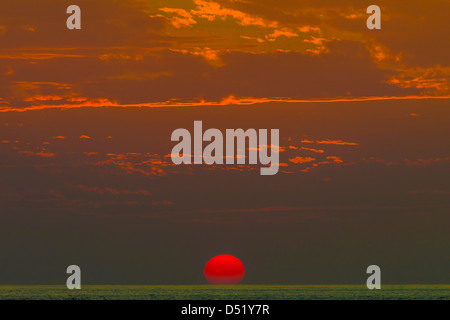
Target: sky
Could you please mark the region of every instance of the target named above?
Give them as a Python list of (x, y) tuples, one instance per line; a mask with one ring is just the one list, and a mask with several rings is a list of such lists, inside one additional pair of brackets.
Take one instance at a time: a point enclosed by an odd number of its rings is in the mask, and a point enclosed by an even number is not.
[[(450, 239), (449, 128), (450, 37), (448, 31), (450, 1), (376, 1), (381, 8), (382, 30), (369, 30), (366, 26), (368, 4), (360, 1), (179, 0), (62, 1), (1, 0), (0, 11), (0, 284), (65, 284), (65, 268), (73, 263), (81, 267), (83, 284), (204, 284), (203, 267), (209, 259), (218, 254), (231, 254), (241, 259), (246, 268), (245, 284), (365, 284), (368, 265), (379, 264), (385, 283), (450, 283)], [(202, 120), (204, 128), (280, 129), (280, 170), (275, 176), (260, 176), (258, 165), (173, 165), (171, 133), (178, 128), (192, 129), (195, 120)], [(68, 30), (66, 8), (75, 3), (81, 8), (81, 30)]]

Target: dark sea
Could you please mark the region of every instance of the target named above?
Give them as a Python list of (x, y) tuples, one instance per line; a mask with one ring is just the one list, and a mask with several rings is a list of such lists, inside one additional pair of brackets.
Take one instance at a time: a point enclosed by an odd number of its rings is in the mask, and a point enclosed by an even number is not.
[(319, 285), (235, 285), (229, 286), (195, 285), (128, 286), (110, 285), (86, 285), (80, 290), (69, 290), (64, 286), (0, 286), (0, 300), (10, 299), (17, 300), (141, 300), (450, 300), (450, 285), (383, 285), (380, 290), (369, 290), (366, 286), (358, 285), (335, 285), (331, 286)]

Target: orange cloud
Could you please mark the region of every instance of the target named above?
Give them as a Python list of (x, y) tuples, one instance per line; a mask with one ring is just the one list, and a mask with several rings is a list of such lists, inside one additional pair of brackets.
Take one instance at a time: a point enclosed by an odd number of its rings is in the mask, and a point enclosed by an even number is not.
[(195, 9), (189, 12), (201, 18), (203, 18), (212, 21), (216, 19), (221, 19), (223, 20), (229, 17), (237, 20), (241, 25), (246, 26), (255, 26), (275, 28), (278, 26), (278, 23), (274, 21), (270, 21), (255, 15), (248, 14), (241, 11), (227, 8), (222, 6), (217, 2), (213, 1), (197, 0), (193, 0), (194, 4), (198, 7)]
[(44, 158), (48, 158), (53, 157), (57, 154), (53, 153), (46, 152), (40, 151), (42, 152), (23, 151), (19, 151), (19, 153), (28, 155), (29, 156), (34, 156), (32, 155), (38, 156)]
[(186, 27), (190, 27), (198, 22), (193, 18), (192, 14), (187, 11), (183, 9), (173, 8), (159, 8), (159, 10), (164, 12), (167, 13), (172, 13), (176, 15), (176, 16), (171, 17), (170, 21), (173, 26), (177, 28)]
[[(0, 112), (20, 112), (37, 110), (52, 109), (90, 108), (117, 107), (147, 107), (151, 108), (164, 107), (180, 107), (203, 106), (215, 106), (238, 105), (249, 105), (274, 102), (295, 103), (314, 103), (351, 102), (393, 100), (426, 100), (430, 99), (445, 100), (450, 99), (450, 96), (411, 96), (397, 97), (393, 96), (383, 97), (342, 98), (318, 99), (300, 99), (278, 98), (240, 98), (233, 96), (229, 96), (219, 101), (208, 101), (204, 100), (196, 101), (187, 101), (183, 102), (179, 101), (171, 100), (160, 102), (133, 104), (120, 104), (116, 102), (112, 102), (107, 99), (96, 99), (79, 104), (43, 105), (22, 108), (6, 107), (0, 107)], [(310, 141), (306, 139), (301, 141), (303, 143), (314, 143), (314, 141)], [(340, 144), (336, 143), (328, 142), (328, 144)], [(326, 141), (321, 143), (327, 144)]]
[(35, 95), (37, 96), (32, 96), (24, 99), (24, 101), (32, 101), (30, 102), (39, 101), (60, 101), (64, 99), (64, 97), (58, 96), (49, 96)]
[(302, 150), (305, 150), (317, 153), (324, 153), (324, 150), (318, 149), (309, 148), (301, 147)]
[(298, 27), (298, 30), (303, 33), (309, 33), (313, 32), (320, 33), (321, 30), (320, 27), (306, 26), (302, 26), (304, 27)]
[(265, 38), (269, 41), (274, 41), (278, 38), (282, 36), (289, 38), (294, 37), (299, 37), (299, 35), (291, 30), (287, 29), (288, 28), (284, 28), (279, 30), (274, 30), (274, 32), (265, 36)]
[(61, 58), (79, 58), (88, 57), (84, 55), (69, 54), (57, 53), (35, 53), (31, 52), (29, 53), (17, 53), (1, 54), (0, 52), (0, 59), (13, 59), (26, 60), (43, 60)]
[(343, 160), (340, 158), (336, 156), (328, 156), (327, 159), (329, 159), (333, 161), (335, 163), (343, 163)]
[(435, 67), (421, 68), (402, 69), (400, 74), (392, 77), (386, 82), (403, 88), (414, 88), (423, 89), (427, 94), (434, 95), (440, 95), (448, 93), (450, 89), (450, 67), (444, 67), (439, 65)]
[(294, 163), (299, 164), (311, 162), (316, 160), (315, 158), (309, 157), (301, 157), (299, 156), (292, 159), (289, 159), (289, 161)]
[(325, 144), (342, 145), (347, 145), (356, 146), (360, 144), (352, 142), (347, 142), (340, 140), (324, 140), (320, 141), (316, 141), (317, 144)]

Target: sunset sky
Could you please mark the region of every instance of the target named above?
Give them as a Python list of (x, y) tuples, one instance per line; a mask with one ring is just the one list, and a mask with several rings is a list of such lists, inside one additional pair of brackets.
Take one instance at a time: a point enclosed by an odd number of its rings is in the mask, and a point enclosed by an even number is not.
[[(204, 263), (217, 254), (233, 254), (247, 267), (244, 283), (306, 284), (365, 283), (367, 265), (378, 264), (386, 283), (450, 283), (450, 165), (450, 41), (449, 24), (450, 0), (404, 1), (248, 0), (70, 0), (1, 0), (0, 5), (0, 284), (65, 284), (65, 268), (72, 263), (81, 266), (84, 282), (94, 284), (202, 284)], [(195, 120), (202, 120), (205, 128), (280, 129), (280, 172), (274, 176), (261, 176), (256, 165), (174, 165), (171, 160), (171, 132), (178, 128), (192, 129)], [(366, 8), (373, 3), (381, 6), (382, 30), (368, 30)], [(82, 30), (68, 30), (66, 8), (74, 3), (81, 8)]]

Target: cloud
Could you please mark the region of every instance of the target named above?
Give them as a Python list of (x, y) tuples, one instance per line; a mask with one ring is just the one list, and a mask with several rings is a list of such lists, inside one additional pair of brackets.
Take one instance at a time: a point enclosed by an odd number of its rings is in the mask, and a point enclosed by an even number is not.
[(423, 68), (416, 68), (404, 69), (397, 75), (391, 77), (387, 82), (403, 88), (416, 88), (420, 89), (425, 93), (432, 95), (447, 94), (450, 90), (450, 66), (444, 67), (439, 65), (435, 67)]
[(186, 27), (190, 27), (198, 22), (195, 22), (197, 21), (193, 19), (193, 15), (187, 11), (183, 9), (171, 8), (159, 8), (159, 10), (164, 12), (166, 13), (170, 13), (175, 15), (170, 18), (170, 21), (173, 26), (177, 28)]
[[(450, 5), (449, 1), (433, 0), (431, 6), (423, 6), (423, 2), (419, 0), (409, 1), (407, 5), (400, 1), (394, 2), (386, 0), (381, 0), (376, 4), (381, 7), (382, 15), (382, 32), (372, 32), (365, 27), (365, 23), (368, 16), (366, 12), (367, 4), (350, 0), (337, 1), (325, 0), (310, 0), (302, 1), (292, 0), (278, 1), (275, 6), (272, 0), (250, 0), (246, 1), (216, 0), (222, 7), (252, 15), (274, 22), (281, 27), (287, 27), (305, 25), (311, 28), (321, 28), (329, 38), (333, 33), (342, 39), (362, 41), (368, 45), (382, 44), (395, 53), (401, 53), (406, 63), (430, 66), (447, 63), (447, 58), (450, 54), (450, 39), (447, 31), (448, 17), (446, 13), (450, 11)], [(414, 34), (414, 37), (405, 37), (406, 34)], [(303, 29), (308, 33), (310, 30)]]
[[(78, 32), (70, 32), (65, 26), (66, 13), (52, 0), (44, 0), (32, 10), (24, 0), (5, 0), (0, 3), (1, 42), (5, 44), (0, 50), (0, 107), (2, 111), (35, 110), (50, 108), (69, 108), (111, 106), (166, 106), (241, 104), (250, 102), (319, 100), (340, 101), (355, 99), (376, 99), (448, 97), (450, 92), (447, 56), (449, 48), (444, 20), (447, 4), (441, 1), (435, 2), (440, 11), (428, 9), (422, 12), (418, 1), (413, 1), (406, 9), (396, 3), (382, 1), (383, 19), (383, 32), (369, 32), (365, 26), (365, 7), (348, 0), (337, 3), (330, 1), (283, 1), (276, 4), (272, 1), (188, 0), (179, 2), (171, 8), (167, 3), (138, 0), (114, 1), (100, 0), (95, 3), (85, 0), (79, 1), (83, 16), (83, 28)], [(414, 41), (403, 35), (410, 32), (407, 27), (417, 31)], [(436, 50), (423, 50), (425, 43), (432, 43)], [(436, 24), (429, 23), (431, 18)]]
[(302, 150), (311, 151), (311, 152), (320, 153), (324, 153), (324, 150), (318, 149), (309, 148), (301, 147)]
[(317, 144), (326, 144), (341, 145), (345, 145), (356, 146), (360, 144), (353, 142), (347, 142), (340, 140), (323, 140), (319, 141), (316, 141)]
[(309, 157), (303, 157), (297, 156), (299, 157), (296, 157), (288, 160), (291, 162), (297, 164), (301, 164), (311, 162), (316, 160), (315, 158)]
[(267, 20), (255, 15), (248, 14), (242, 11), (232, 9), (222, 6), (219, 2), (207, 0), (193, 0), (197, 7), (197, 9), (190, 11), (195, 15), (208, 20), (212, 21), (216, 19), (225, 19), (229, 17), (237, 20), (241, 25), (246, 26), (251, 26), (251, 25), (263, 27), (277, 27), (277, 23), (273, 21)]
[(48, 152), (40, 151), (42, 152), (25, 151), (20, 151), (17, 153), (24, 154), (30, 156), (38, 156), (44, 158), (50, 158), (56, 156), (56, 155), (57, 154)]
[(291, 30), (284, 28), (285, 29), (276, 30), (275, 29), (273, 33), (266, 35), (265, 39), (266, 38), (269, 41), (274, 41), (278, 38), (283, 36), (284, 37), (290, 38), (295, 37), (299, 37), (299, 35)]

